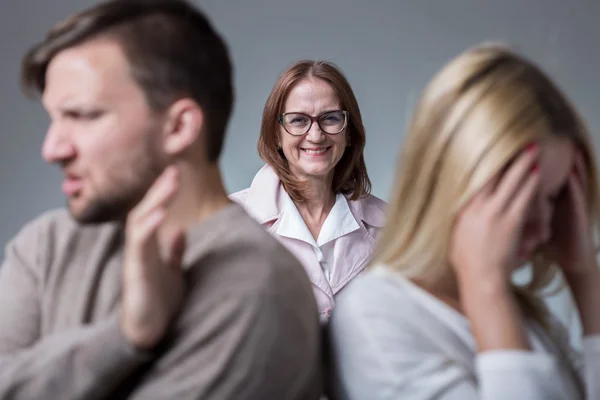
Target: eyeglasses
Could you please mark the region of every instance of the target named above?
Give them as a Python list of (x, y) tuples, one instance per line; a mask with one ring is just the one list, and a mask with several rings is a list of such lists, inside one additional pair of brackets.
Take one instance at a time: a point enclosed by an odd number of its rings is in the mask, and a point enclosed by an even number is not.
[(300, 136), (306, 134), (311, 128), (313, 123), (316, 121), (321, 130), (327, 134), (334, 135), (341, 133), (346, 128), (348, 121), (348, 111), (342, 110), (336, 110), (327, 112), (315, 117), (302, 113), (294, 112), (284, 113), (279, 116), (279, 121), (286, 131), (293, 136)]

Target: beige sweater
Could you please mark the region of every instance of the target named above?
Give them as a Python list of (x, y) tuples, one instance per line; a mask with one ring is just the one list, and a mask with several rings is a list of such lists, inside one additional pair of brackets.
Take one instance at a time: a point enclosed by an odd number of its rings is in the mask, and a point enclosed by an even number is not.
[(121, 284), (121, 263), (123, 247), (123, 228), (116, 224), (78, 226), (64, 211), (49, 212), (26, 226), (6, 248), (6, 258), (0, 270), (0, 398), (33, 400), (106, 399), (180, 399), (307, 400), (319, 398), (320, 378), (319, 354), (320, 350), (317, 311), (310, 284), (299, 262), (245, 213), (239, 206), (232, 204), (188, 232), (188, 247), (185, 257), (186, 279), (189, 285), (186, 300), (170, 334), (161, 347), (152, 353), (141, 352), (132, 347), (122, 335), (117, 321)]

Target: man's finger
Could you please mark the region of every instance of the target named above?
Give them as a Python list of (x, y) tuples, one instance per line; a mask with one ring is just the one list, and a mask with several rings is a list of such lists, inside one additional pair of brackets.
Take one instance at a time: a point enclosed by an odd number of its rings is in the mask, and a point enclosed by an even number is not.
[(178, 188), (178, 177), (177, 170), (173, 167), (168, 167), (157, 179), (139, 204), (132, 211), (131, 216), (133, 220), (143, 219), (151, 212), (159, 207), (164, 207), (172, 200)]
[(180, 271), (182, 266), (183, 259), (186, 247), (186, 237), (184, 231), (178, 230), (172, 237), (170, 241), (169, 250), (169, 266), (176, 271)]
[(148, 242), (148, 240), (152, 235), (156, 235), (159, 227), (166, 217), (166, 212), (162, 209), (157, 209), (148, 215), (145, 219), (138, 221), (138, 223), (128, 226), (127, 233), (127, 239), (134, 242), (144, 244)]

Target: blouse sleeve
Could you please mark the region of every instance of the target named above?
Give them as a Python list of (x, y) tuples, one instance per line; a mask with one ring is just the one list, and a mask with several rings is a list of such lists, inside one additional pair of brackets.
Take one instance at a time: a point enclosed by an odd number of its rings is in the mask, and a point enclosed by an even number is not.
[[(522, 399), (539, 400), (556, 399), (573, 400), (573, 386), (571, 381), (565, 377), (563, 363), (556, 355), (523, 351), (498, 351), (481, 353), (474, 356), (467, 350), (457, 357), (456, 348), (449, 337), (455, 334), (444, 321), (432, 313), (428, 314), (389, 277), (371, 274), (358, 278), (339, 296), (330, 324), (331, 345), (334, 385), (335, 390), (341, 399), (392, 399), (491, 400)], [(585, 343), (591, 350), (595, 350), (595, 369), (590, 369), (589, 376), (600, 376), (598, 350), (600, 342), (596, 341)]]
[(572, 342), (569, 337), (570, 335), (568, 329), (557, 320), (553, 320), (553, 328), (561, 350), (568, 357), (573, 369), (582, 383), (586, 399), (600, 399), (600, 335), (594, 335), (584, 336), (581, 340), (581, 349), (577, 350), (572, 347)]

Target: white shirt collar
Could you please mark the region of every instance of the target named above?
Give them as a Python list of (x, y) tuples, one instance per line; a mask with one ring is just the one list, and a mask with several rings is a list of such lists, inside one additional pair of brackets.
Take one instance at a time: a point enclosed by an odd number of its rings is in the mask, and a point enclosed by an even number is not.
[(343, 194), (337, 194), (335, 203), (328, 215), (322, 227), (317, 241), (315, 241), (292, 199), (286, 194), (284, 199), (284, 209), (278, 226), (276, 232), (278, 235), (304, 241), (315, 247), (320, 247), (327, 243), (347, 234), (359, 229), (360, 227), (353, 215), (348, 204), (347, 200)]

